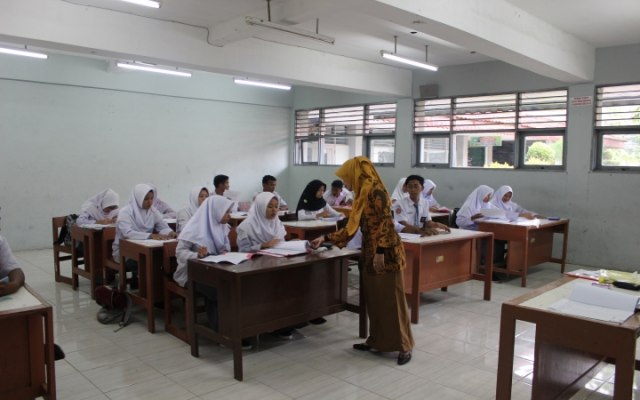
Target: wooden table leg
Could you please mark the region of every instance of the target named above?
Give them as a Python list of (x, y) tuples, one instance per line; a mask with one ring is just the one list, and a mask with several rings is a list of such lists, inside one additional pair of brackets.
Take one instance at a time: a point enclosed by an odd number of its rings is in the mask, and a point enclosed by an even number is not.
[(516, 322), (509, 305), (503, 304), (501, 314), (500, 329), (499, 350), (497, 376), (496, 393), (496, 400), (511, 400), (512, 381)]

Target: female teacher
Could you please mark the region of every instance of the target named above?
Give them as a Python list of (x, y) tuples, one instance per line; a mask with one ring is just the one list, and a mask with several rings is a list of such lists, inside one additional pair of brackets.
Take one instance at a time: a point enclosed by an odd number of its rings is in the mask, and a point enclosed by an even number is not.
[(411, 353), (414, 343), (411, 330), (407, 305), (404, 293), (403, 270), (406, 266), (404, 249), (400, 239), (394, 228), (394, 223), (391, 213), (389, 194), (370, 160), (362, 155), (346, 161), (336, 172), (337, 176), (342, 179), (348, 190), (354, 191), (355, 197), (351, 214), (346, 226), (337, 232), (315, 239), (312, 243), (312, 247), (316, 248), (327, 239), (339, 247), (344, 247), (360, 228), (362, 235), (362, 244), (360, 261), (363, 287), (370, 324), (370, 335), (365, 343), (354, 344), (354, 349), (362, 351), (399, 352), (397, 362), (402, 366), (411, 360)]

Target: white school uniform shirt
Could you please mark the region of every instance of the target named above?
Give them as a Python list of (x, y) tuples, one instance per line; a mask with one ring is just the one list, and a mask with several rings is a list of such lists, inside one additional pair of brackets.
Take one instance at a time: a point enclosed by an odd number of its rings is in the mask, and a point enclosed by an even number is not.
[(18, 262), (12, 253), (11, 249), (8, 243), (4, 237), (0, 235), (0, 279), (3, 279), (7, 277), (11, 271), (19, 268)]
[[(278, 199), (279, 207), (288, 206), (287, 204), (282, 197), (278, 193), (274, 191), (274, 192), (270, 193)], [(256, 198), (259, 194), (263, 193), (265, 192), (261, 191), (259, 192), (255, 192), (252, 198), (252, 202), (255, 202)], [(271, 192), (266, 192), (269, 193)]]
[(164, 220), (162, 214), (152, 206), (152, 207), (146, 210), (142, 208), (142, 204), (147, 193), (153, 190), (152, 186), (145, 184), (138, 184), (134, 188), (127, 204), (120, 211), (116, 225), (116, 234), (112, 249), (112, 254), (115, 261), (119, 261), (119, 241), (122, 239), (138, 239), (136, 240), (148, 239), (154, 230), (163, 235), (169, 234), (172, 230)]
[(491, 200), (492, 205), (499, 209), (504, 210), (507, 218), (511, 221), (516, 220), (520, 214), (530, 212), (522, 207), (518, 204), (511, 200), (506, 203), (502, 201), (503, 196), (507, 193), (511, 192), (513, 200), (513, 189), (507, 185), (503, 185), (497, 189), (494, 195)]
[(118, 215), (119, 209), (115, 209), (109, 213), (104, 213), (103, 209), (114, 206), (119, 206), (119, 195), (111, 189), (106, 189), (90, 198), (82, 204), (78, 218), (76, 222), (80, 226), (88, 224), (94, 224), (98, 220), (102, 220), (106, 218), (112, 218)]
[(404, 222), (417, 227), (422, 227), (425, 221), (432, 221), (429, 212), (429, 205), (427, 201), (420, 196), (418, 203), (414, 203), (409, 196), (398, 200), (393, 206), (394, 216), (394, 220), (398, 222)]
[(475, 214), (480, 213), (482, 209), (495, 208), (490, 201), (486, 203), (482, 200), (489, 194), (493, 194), (493, 190), (491, 187), (484, 185), (480, 185), (470, 193), (457, 213), (456, 224), (459, 228), (464, 229), (474, 230), (478, 227), (471, 218)]
[(278, 217), (271, 219), (266, 219), (266, 210), (269, 203), (275, 197), (275, 193), (267, 192), (261, 192), (256, 197), (248, 213), (248, 217), (237, 226), (237, 244), (240, 252), (254, 252), (259, 251), (262, 244), (274, 239), (284, 240), (286, 234), (286, 230)]
[(328, 213), (330, 218), (334, 218), (344, 216), (343, 214), (339, 212), (334, 209), (327, 203), (323, 208), (314, 211), (304, 210), (302, 209), (298, 211), (298, 220), (302, 221), (303, 220), (315, 220), (317, 215), (324, 212)]
[(230, 231), (229, 225), (225, 223), (219, 223), (227, 212), (232, 208), (233, 202), (225, 197), (217, 195), (213, 195), (206, 199), (197, 210), (182, 231), (178, 237), (179, 241), (176, 251), (176, 255), (178, 266), (172, 278), (181, 286), (185, 286), (188, 279), (188, 260), (197, 258), (199, 248), (206, 247), (209, 254), (217, 255), (230, 251), (231, 247), (228, 235)]
[(331, 190), (326, 191), (323, 196), (324, 200), (326, 201), (328, 205), (333, 206), (331, 207), (339, 206), (343, 203), (345, 203), (349, 200), (353, 200), (353, 196), (352, 193), (344, 188), (343, 188), (338, 196), (334, 196)]

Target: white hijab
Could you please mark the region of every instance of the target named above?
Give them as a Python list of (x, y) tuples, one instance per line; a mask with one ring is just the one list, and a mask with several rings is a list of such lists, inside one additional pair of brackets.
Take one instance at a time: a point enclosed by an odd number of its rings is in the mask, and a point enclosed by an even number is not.
[(405, 183), (406, 179), (406, 177), (402, 177), (399, 181), (394, 190), (391, 197), (392, 201), (395, 200), (397, 201), (409, 196), (409, 194), (405, 192), (403, 192), (403, 187)]
[(199, 207), (198, 201), (199, 199), (199, 195), (202, 190), (206, 190), (210, 195), (209, 189), (205, 186), (196, 186), (191, 189), (186, 204), (184, 208), (188, 214), (189, 218), (190, 218), (195, 214)]
[(271, 219), (266, 219), (266, 212), (268, 204), (273, 198), (277, 198), (274, 193), (268, 192), (262, 192), (257, 195), (248, 213), (248, 217), (243, 222), (238, 225), (237, 229), (238, 233), (244, 232), (250, 237), (262, 243), (264, 243), (276, 238), (284, 240), (286, 234), (286, 230), (278, 217)]
[(430, 202), (434, 201), (433, 193), (429, 194), (428, 194), (431, 189), (435, 190), (437, 186), (436, 185), (433, 181), (429, 179), (425, 179), (424, 182), (422, 194), (424, 198)]
[(200, 205), (192, 217), (180, 233), (179, 239), (194, 243), (202, 247), (206, 247), (211, 254), (220, 254), (229, 250), (225, 245), (230, 229), (229, 225), (220, 222), (226, 213), (231, 209), (234, 204), (231, 200), (219, 195), (213, 195), (208, 198)]
[(107, 215), (103, 210), (106, 208), (114, 206), (119, 206), (119, 195), (111, 189), (107, 189), (90, 198), (82, 204), (80, 212), (81, 214), (85, 212), (95, 220), (99, 220), (104, 219)]
[(467, 198), (459, 210), (457, 214), (459, 216), (463, 216), (469, 218), (476, 214), (483, 208), (492, 208), (491, 202), (485, 203), (483, 200), (487, 195), (493, 193), (493, 189), (486, 185), (481, 185), (474, 189), (471, 193)]
[(135, 230), (142, 232), (152, 232), (155, 225), (155, 221), (154, 212), (158, 212), (153, 206), (148, 209), (143, 209), (142, 206), (144, 199), (148, 192), (154, 192), (154, 197), (157, 195), (154, 188), (148, 184), (136, 184), (133, 189), (130, 197), (126, 206), (130, 211), (132, 223), (135, 225)]
[(494, 206), (498, 208), (506, 211), (511, 212), (517, 209), (518, 205), (510, 200), (509, 202), (503, 202), (502, 199), (505, 194), (511, 192), (513, 197), (513, 189), (507, 185), (503, 185), (497, 189), (491, 201)]

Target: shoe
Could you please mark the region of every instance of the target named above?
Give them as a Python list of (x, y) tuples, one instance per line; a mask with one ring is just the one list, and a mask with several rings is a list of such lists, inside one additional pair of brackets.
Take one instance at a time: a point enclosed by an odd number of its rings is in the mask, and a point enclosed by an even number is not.
[(309, 321), (309, 323), (316, 325), (318, 325), (326, 323), (326, 319), (325, 319), (322, 317), (321, 317)]
[(358, 344), (354, 344), (353, 347), (355, 350), (364, 351), (369, 351), (373, 348), (365, 343), (356, 343)]
[(498, 283), (502, 283), (501, 275), (499, 273), (493, 272), (492, 275), (492, 281)]
[(55, 344), (54, 345), (54, 361), (56, 361), (61, 360), (65, 358), (65, 354), (64, 352), (59, 345)]
[(274, 332), (275, 335), (279, 338), (283, 340), (292, 340), (293, 338), (293, 330), (289, 330), (283, 329), (284, 330), (279, 330)]
[(399, 352), (397, 363), (398, 365), (402, 365), (406, 364), (411, 360), (412, 356), (411, 352), (410, 351), (408, 352)]
[(253, 346), (248, 340), (244, 339), (242, 339), (241, 344), (242, 350), (250, 350), (254, 347)]

